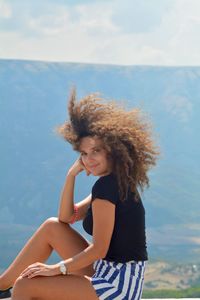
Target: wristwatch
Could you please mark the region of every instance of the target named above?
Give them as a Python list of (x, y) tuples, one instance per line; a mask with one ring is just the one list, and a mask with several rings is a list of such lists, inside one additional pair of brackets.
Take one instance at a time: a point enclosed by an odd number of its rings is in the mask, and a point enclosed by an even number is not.
[(62, 262), (59, 262), (59, 266), (60, 272), (64, 275), (68, 274), (67, 273), (67, 269), (64, 263), (64, 261), (60, 261)]

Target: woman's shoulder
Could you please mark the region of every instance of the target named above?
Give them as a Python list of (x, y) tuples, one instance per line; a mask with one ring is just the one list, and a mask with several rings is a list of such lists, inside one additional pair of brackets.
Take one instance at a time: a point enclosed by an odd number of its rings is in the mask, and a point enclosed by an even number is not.
[(111, 200), (112, 198), (112, 202), (117, 202), (119, 198), (119, 192), (117, 180), (114, 174), (112, 173), (110, 174), (105, 176), (101, 176), (95, 183), (92, 188), (92, 199), (97, 198), (101, 198)]
[(113, 185), (118, 188), (117, 180), (115, 175), (112, 173), (109, 174), (104, 176), (102, 176), (97, 180), (93, 186), (94, 189), (98, 187), (101, 188), (102, 188), (108, 185), (110, 188), (110, 184), (112, 187)]

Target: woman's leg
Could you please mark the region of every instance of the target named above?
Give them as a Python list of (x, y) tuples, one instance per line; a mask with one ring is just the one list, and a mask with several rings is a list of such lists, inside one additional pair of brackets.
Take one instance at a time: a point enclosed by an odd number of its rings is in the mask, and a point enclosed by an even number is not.
[(61, 276), (43, 277), (36, 277), (31, 279), (23, 278), (18, 278), (14, 287), (13, 291), (12, 300), (53, 300), (57, 299), (62, 300), (80, 300), (84, 299), (91, 300), (99, 300), (92, 285), (88, 277), (79, 275), (68, 275), (64, 276), (60, 275)]
[[(78, 253), (82, 251), (88, 246), (88, 242), (77, 232), (67, 224), (59, 222), (57, 218), (49, 218), (43, 223), (24, 247), (13, 262), (9, 267), (0, 277), (0, 290), (5, 289), (13, 285), (15, 281), (24, 269), (29, 265), (35, 262), (45, 262), (50, 255), (53, 249), (64, 259), (71, 257)], [(88, 267), (83, 269), (76, 272), (76, 274), (86, 275), (90, 276), (93, 274), (93, 270), (92, 265)]]

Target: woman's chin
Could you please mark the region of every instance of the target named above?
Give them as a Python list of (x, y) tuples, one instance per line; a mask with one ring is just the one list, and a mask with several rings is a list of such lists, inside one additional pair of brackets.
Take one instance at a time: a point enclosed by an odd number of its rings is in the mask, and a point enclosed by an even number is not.
[(93, 170), (92, 172), (91, 170), (91, 174), (94, 176), (103, 176), (102, 173), (102, 172), (97, 171)]
[(100, 177), (109, 175), (111, 173), (109, 172), (93, 172), (93, 176), (100, 176)]
[(100, 172), (96, 172), (94, 171), (90, 173), (94, 176), (102, 176), (98, 173)]

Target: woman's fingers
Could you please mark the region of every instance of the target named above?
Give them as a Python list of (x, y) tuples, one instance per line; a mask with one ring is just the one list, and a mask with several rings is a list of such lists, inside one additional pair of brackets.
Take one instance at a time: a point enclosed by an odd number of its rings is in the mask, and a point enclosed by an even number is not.
[(28, 266), (22, 273), (22, 274), (28, 270), (34, 267), (37, 267), (43, 264), (40, 263), (38, 262), (36, 263), (34, 263)]
[(55, 265), (48, 265), (40, 263), (36, 263), (32, 265), (31, 265), (24, 270), (21, 274), (22, 277), (26, 277), (31, 278), (38, 276), (51, 276), (58, 275), (59, 273), (58, 269), (60, 269)]
[(28, 277), (32, 274), (36, 272), (41, 270), (43, 268), (43, 264), (39, 263), (35, 263), (31, 265), (26, 268), (21, 274), (22, 277)]
[(82, 160), (81, 155), (79, 158), (79, 161), (82, 167), (85, 171), (87, 176), (89, 176), (91, 173), (85, 166)]
[(29, 277), (36, 272), (40, 271), (40, 268), (38, 267), (34, 267), (27, 269), (23, 272), (21, 274), (22, 277)]
[(83, 162), (82, 158), (80, 155), (79, 160), (80, 162), (88, 177), (90, 174), (92, 173), (88, 170)]
[(69, 172), (76, 176), (77, 175), (84, 170), (84, 166), (80, 157), (74, 162), (74, 163), (70, 169), (69, 168)]
[(32, 278), (38, 276), (45, 276), (45, 272), (43, 270), (39, 270), (35, 269), (36, 270), (31, 270), (33, 271), (29, 273), (27, 277), (31, 279)]

